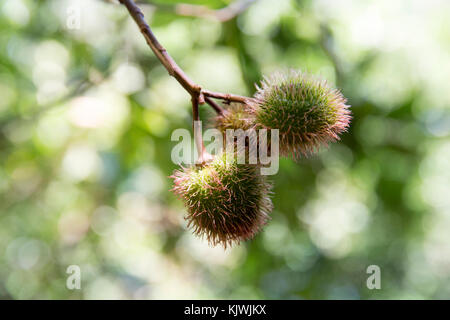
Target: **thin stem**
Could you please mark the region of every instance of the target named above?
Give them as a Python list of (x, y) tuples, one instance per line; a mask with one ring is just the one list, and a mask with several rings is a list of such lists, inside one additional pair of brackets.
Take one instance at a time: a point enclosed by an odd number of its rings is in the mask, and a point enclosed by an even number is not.
[(202, 127), (201, 122), (199, 116), (199, 96), (193, 95), (191, 99), (192, 103), (193, 123), (193, 127), (194, 139), (197, 151), (198, 159), (196, 163), (203, 164), (209, 161), (213, 157), (207, 153), (203, 140), (202, 135)]
[(199, 105), (198, 96), (193, 95), (191, 99), (192, 105), (193, 122), (194, 121), (199, 121)]
[(215, 101), (208, 97), (205, 97), (205, 102), (209, 104), (218, 114), (222, 114), (224, 113), (224, 109), (218, 104)]
[(200, 158), (201, 158), (204, 152), (204, 147), (203, 140), (201, 136), (201, 127), (199, 131), (197, 125), (200, 120), (199, 117), (199, 105), (198, 96), (194, 95), (193, 95), (191, 99), (192, 105), (192, 110), (193, 120), (192, 127), (193, 125), (194, 140), (197, 148), (197, 152)]
[(237, 0), (226, 7), (216, 10), (212, 10), (207, 7), (199, 5), (183, 4), (179, 4), (175, 5), (174, 10), (176, 14), (184, 16), (211, 18), (217, 20), (221, 22), (225, 22), (231, 20), (244, 11), (252, 4), (258, 0)]
[(233, 102), (246, 103), (254, 100), (256, 99), (244, 96), (241, 96), (233, 94), (215, 92), (207, 90), (202, 90), (202, 92), (205, 97), (209, 97), (223, 100), (229, 102)]

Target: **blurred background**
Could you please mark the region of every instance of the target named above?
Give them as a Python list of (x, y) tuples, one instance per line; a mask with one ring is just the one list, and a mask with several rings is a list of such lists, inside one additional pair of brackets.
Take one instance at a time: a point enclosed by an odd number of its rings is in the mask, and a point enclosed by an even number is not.
[[(169, 192), (172, 182), (168, 177), (177, 166), (171, 162), (171, 132), (178, 128), (191, 129), (191, 108), (189, 96), (155, 58), (125, 8), (113, 1), (89, 0), (4, 0), (0, 1), (0, 234), (0, 297), (4, 299), (267, 299), (445, 299), (450, 297), (450, 2), (445, 0), (358, 1), (314, 0), (257, 0), (237, 17), (225, 20), (200, 7), (201, 17), (184, 16), (182, 3), (220, 9), (231, 3), (223, 0), (151, 1), (140, 5), (159, 40), (192, 79), (210, 90), (253, 95), (255, 82), (276, 69), (295, 68), (319, 74), (343, 91), (352, 107), (353, 119), (349, 132), (342, 136), (342, 141), (312, 157), (296, 162), (281, 158), (279, 174), (271, 177), (274, 187), (272, 220), (256, 238), (231, 249), (213, 248), (186, 229), (184, 205)], [(369, 290), (366, 285), (368, 265), (378, 265), (381, 270), (381, 290)], [(69, 290), (66, 286), (70, 264), (81, 268), (81, 290)], [(203, 121), (212, 115), (208, 107), (200, 108)]]

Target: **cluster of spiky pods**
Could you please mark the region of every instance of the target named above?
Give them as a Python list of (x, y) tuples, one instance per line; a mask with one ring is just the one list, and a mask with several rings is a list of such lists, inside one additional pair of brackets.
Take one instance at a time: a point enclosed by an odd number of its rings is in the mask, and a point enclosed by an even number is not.
[[(224, 132), (228, 129), (279, 129), (279, 152), (281, 156), (287, 156), (295, 159), (315, 153), (320, 147), (339, 139), (339, 134), (347, 130), (351, 118), (349, 108), (344, 97), (338, 90), (331, 87), (324, 81), (315, 76), (297, 71), (289, 71), (285, 73), (277, 73), (264, 79), (258, 87), (253, 98), (246, 103), (234, 103), (215, 119), (215, 127)], [(224, 151), (223, 155), (215, 156), (211, 161), (175, 171), (173, 176), (174, 182), (173, 192), (183, 200), (187, 209), (186, 219), (196, 235), (206, 238), (213, 245), (221, 244), (225, 247), (252, 238), (268, 220), (273, 206), (269, 196), (271, 192), (271, 184), (260, 173), (258, 164), (238, 164), (235, 157), (227, 157)]]

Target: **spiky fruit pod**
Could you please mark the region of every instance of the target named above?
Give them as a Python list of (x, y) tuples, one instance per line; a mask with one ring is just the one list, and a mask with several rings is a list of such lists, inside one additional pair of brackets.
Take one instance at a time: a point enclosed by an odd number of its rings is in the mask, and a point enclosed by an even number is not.
[(245, 104), (239, 103), (233, 103), (227, 108), (226, 108), (222, 114), (218, 115), (213, 119), (213, 123), (214, 127), (225, 133), (227, 129), (232, 129), (236, 130), (239, 129), (246, 130), (250, 129), (254, 127), (254, 117), (249, 111), (249, 106)]
[(338, 135), (347, 130), (351, 117), (346, 100), (338, 90), (330, 87), (327, 82), (309, 74), (291, 70), (285, 74), (277, 73), (269, 77), (265, 77), (255, 95), (257, 102), (252, 105), (252, 112), (255, 117), (256, 128), (279, 129), (279, 142), (280, 154), (284, 156), (292, 155), (295, 159), (301, 155), (308, 155), (316, 151), (321, 146), (340, 139)]
[(213, 245), (222, 244), (225, 248), (241, 241), (250, 239), (259, 231), (269, 218), (269, 214), (273, 207), (269, 195), (271, 186), (267, 181), (265, 176), (260, 175), (258, 166), (243, 164), (238, 164), (236, 160), (231, 160), (227, 163), (226, 154), (225, 153), (215, 157), (211, 162), (201, 166), (194, 166), (175, 171), (173, 176), (174, 182), (173, 192), (183, 200), (187, 208), (187, 215), (188, 227), (192, 228), (195, 234), (205, 238)]
[[(229, 107), (225, 109), (223, 113), (218, 115), (213, 119), (212, 124), (215, 128), (221, 131), (223, 135), (223, 140), (224, 144), (229, 144), (232, 140), (234, 145), (232, 149), (227, 145), (225, 145), (226, 151), (234, 150), (235, 153), (244, 152), (246, 159), (249, 159), (249, 153), (251, 152), (256, 156), (257, 154), (257, 146), (259, 142), (259, 139), (255, 124), (255, 118), (250, 105), (242, 103), (231, 103)], [(237, 131), (241, 129), (244, 135), (251, 130), (255, 130), (253, 135), (254, 141), (250, 142), (249, 138), (251, 135), (244, 139), (244, 145), (237, 145), (239, 135)], [(227, 130), (230, 129), (235, 130), (229, 134), (235, 135), (233, 139), (227, 139)], [(268, 144), (270, 151), (270, 138)], [(259, 163), (257, 156), (256, 158), (257, 163)], [(253, 144), (253, 148), (249, 147)], [(241, 148), (245, 146), (245, 150)]]

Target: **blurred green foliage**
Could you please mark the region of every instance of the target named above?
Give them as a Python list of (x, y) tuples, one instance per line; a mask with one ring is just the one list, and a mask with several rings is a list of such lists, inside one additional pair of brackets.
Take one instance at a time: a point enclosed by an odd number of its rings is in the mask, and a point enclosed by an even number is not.
[[(172, 130), (191, 127), (189, 95), (172, 79), (154, 57), (123, 6), (98, 0), (5, 0), (0, 2), (0, 219), (0, 297), (19, 299), (52, 299), (163, 298), (312, 299), (448, 298), (450, 294), (450, 113), (450, 56), (450, 5), (448, 1), (405, 1), (259, 0), (237, 18), (224, 23), (208, 19), (177, 16), (166, 7), (181, 1), (159, 1), (166, 9), (144, 5), (145, 14), (156, 35), (179, 64), (196, 82), (211, 90), (251, 95), (260, 76), (282, 68), (297, 68), (320, 74), (343, 91), (352, 106), (353, 120), (350, 130), (340, 141), (316, 156), (296, 162), (281, 158), (279, 173), (274, 177), (273, 218), (256, 238), (232, 249), (212, 248), (186, 230), (184, 206), (170, 192), (170, 175), (177, 166), (170, 161)], [(66, 289), (67, 266), (77, 265), (81, 268), (82, 290)], [(366, 285), (368, 265), (381, 267), (381, 290), (369, 290)], [(221, 9), (229, 3), (225, 0), (182, 1)], [(212, 115), (206, 106), (201, 108), (201, 116), (205, 121)], [(79, 16), (80, 28), (73, 21)]]

